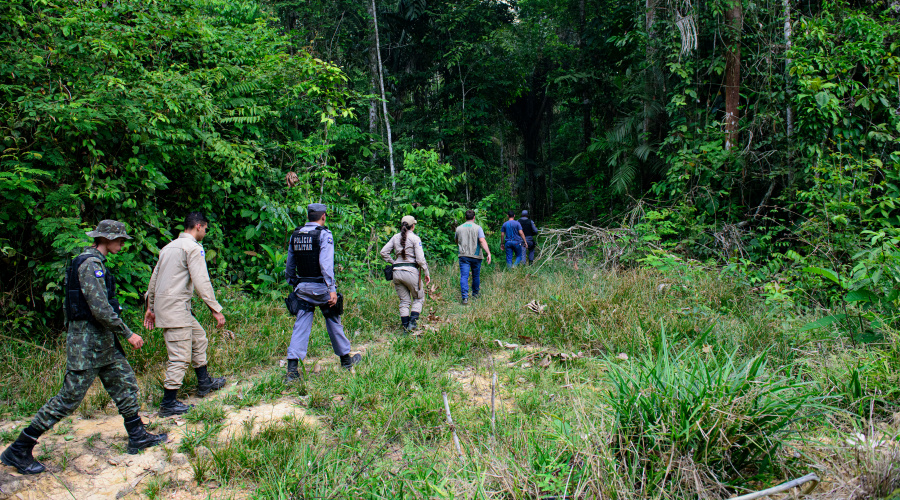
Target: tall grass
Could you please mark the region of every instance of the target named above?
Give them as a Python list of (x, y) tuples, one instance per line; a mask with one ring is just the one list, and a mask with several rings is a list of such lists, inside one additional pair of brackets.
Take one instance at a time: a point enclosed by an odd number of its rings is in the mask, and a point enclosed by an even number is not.
[[(833, 358), (806, 355), (823, 340), (795, 336), (744, 284), (707, 269), (670, 271), (631, 269), (608, 272), (582, 265), (580, 271), (556, 264), (507, 270), (498, 264), (483, 270), (481, 298), (459, 305), (458, 267), (434, 265), (435, 292), (428, 295), (418, 336), (400, 335), (396, 296), (390, 283), (375, 280), (346, 284), (345, 330), (356, 347), (366, 346), (364, 361), (351, 373), (337, 368), (320, 314), (313, 327), (309, 355), (321, 361), (319, 370), (308, 369), (303, 384), (286, 385), (281, 366), (293, 324), (275, 292), (265, 299), (245, 297), (237, 289), (220, 290), (228, 324), (218, 331), (202, 306), (195, 309), (210, 336), (210, 372), (246, 382), (238, 389), (215, 394), (190, 417), (181, 447), (188, 455), (198, 484), (209, 481), (252, 490), (255, 498), (703, 498), (724, 497), (743, 488), (774, 483), (816, 461), (795, 458), (798, 432), (838, 432), (853, 425), (831, 417), (822, 397), (837, 392), (856, 351)], [(49, 352), (22, 343), (0, 343), (0, 412), (7, 416), (28, 417), (60, 387), (65, 362), (61, 344), (46, 343)], [(294, 418), (271, 422), (219, 440), (226, 413), (280, 398), (301, 405), (320, 425)], [(145, 409), (157, 405), (166, 354), (160, 331), (141, 332), (148, 344), (138, 353), (125, 347), (139, 377)], [(885, 389), (900, 370), (896, 355), (871, 351), (861, 386)], [(442, 392), (447, 392), (463, 455), (457, 454), (443, 408)], [(96, 388), (97, 397), (86, 398), (87, 412), (116, 410)], [(492, 420), (489, 381), (497, 374), (495, 415)], [(531, 300), (546, 306), (539, 315), (524, 307)], [(196, 382), (190, 373), (183, 391), (192, 392)], [(513, 350), (501, 347), (494, 340), (525, 346)], [(881, 415), (889, 415), (892, 407), (886, 400)], [(128, 323), (136, 325), (140, 315), (134, 312)], [(549, 356), (561, 353), (582, 353), (574, 357)]]
[(790, 370), (768, 368), (765, 352), (740, 360), (735, 353), (715, 355), (708, 347), (704, 353), (704, 335), (679, 351), (672, 350), (665, 330), (659, 334), (657, 353), (643, 355), (635, 361), (615, 368), (609, 375), (611, 386), (605, 399), (616, 415), (613, 447), (622, 458), (625, 467), (637, 468), (646, 479), (647, 489), (653, 491), (687, 463), (695, 465), (712, 481), (704, 487), (716, 487), (719, 483), (738, 484), (762, 478), (777, 472), (776, 453), (783, 442), (800, 428), (813, 410), (826, 409), (813, 384), (782, 375)]

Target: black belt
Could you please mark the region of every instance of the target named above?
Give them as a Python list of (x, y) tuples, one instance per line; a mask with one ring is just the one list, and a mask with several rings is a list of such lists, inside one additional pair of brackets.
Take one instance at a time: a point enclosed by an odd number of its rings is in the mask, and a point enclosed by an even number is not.
[(414, 263), (397, 263), (392, 265), (394, 268), (399, 267), (418, 267), (418, 265)]
[(324, 284), (326, 282), (325, 281), (324, 277), (301, 277), (297, 279), (299, 283), (320, 283)]

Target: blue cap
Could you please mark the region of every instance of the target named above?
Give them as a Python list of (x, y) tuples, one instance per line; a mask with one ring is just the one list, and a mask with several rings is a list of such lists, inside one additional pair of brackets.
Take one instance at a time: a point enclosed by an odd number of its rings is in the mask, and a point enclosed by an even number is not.
[(324, 204), (318, 203), (312, 203), (307, 206), (307, 209), (308, 213), (315, 212), (326, 212), (328, 207)]
[(526, 210), (522, 210), (521, 215), (521, 216), (525, 217), (529, 216), (529, 212)]

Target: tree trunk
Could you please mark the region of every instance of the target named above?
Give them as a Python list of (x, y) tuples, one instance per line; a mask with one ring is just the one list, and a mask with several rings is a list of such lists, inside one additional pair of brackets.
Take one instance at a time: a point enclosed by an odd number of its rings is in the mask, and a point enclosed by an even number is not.
[(526, 197), (525, 204), (529, 207), (536, 207), (539, 200), (545, 197), (538, 183), (538, 170), (542, 163), (540, 155), (542, 140), (542, 134), (547, 110), (552, 107), (551, 98), (547, 91), (547, 75), (552, 69), (546, 60), (533, 69), (533, 72), (529, 78), (529, 90), (519, 97), (508, 107), (507, 111), (521, 134), (524, 154), (522, 160), (527, 180), (525, 192)]
[(741, 0), (732, 0), (732, 3), (725, 12), (725, 28), (727, 45), (725, 77), (725, 124), (726, 138), (725, 149), (729, 150), (738, 142), (738, 130), (741, 76), (740, 70), (741, 35), (743, 18)]
[[(656, 0), (645, 0), (645, 27), (648, 39), (647, 56), (648, 63), (652, 67), (655, 63), (655, 49), (653, 45), (655, 37), (653, 26), (655, 19)], [(646, 143), (649, 142), (650, 128), (650, 105), (649, 101), (645, 100), (644, 105), (643, 128), (643, 133), (642, 142)], [(651, 76), (645, 73), (645, 81), (647, 100), (653, 94)], [(649, 69), (644, 71), (651, 71)]]
[[(588, 81), (585, 81), (581, 86), (582, 122), (583, 133), (582, 138), (582, 151), (586, 152), (591, 140), (592, 134), (591, 105), (591, 94)], [(585, 11), (585, 0), (579, 0), (579, 67), (583, 69), (586, 68), (585, 59), (585, 42), (584, 44), (586, 22)]]
[(387, 108), (387, 104), (383, 78), (383, 66), (380, 54), (380, 46), (377, 17), (375, 0), (370, 0), (368, 8), (372, 18), (375, 37), (375, 46), (377, 59), (377, 63), (379, 86), (382, 99), (382, 105), (388, 145), (389, 149), (389, 163), (392, 187), (392, 191), (396, 192), (395, 168), (394, 163), (392, 143), (392, 137), (389, 117)]
[(461, 128), (463, 136), (463, 164), (466, 198), (467, 204), (470, 204), (471, 200), (470, 198), (469, 183), (470, 182), (467, 170), (467, 145), (466, 122), (466, 114), (465, 103), (466, 95), (465, 80), (463, 76), (460, 63), (457, 60), (457, 64), (460, 78), (462, 111), (461, 118)]
[[(792, 61), (790, 58), (785, 58), (785, 84), (787, 102), (786, 115), (786, 129), (787, 137), (790, 138), (793, 133), (793, 113), (791, 105), (790, 76), (790, 68)], [(783, 0), (784, 8), (784, 31), (786, 51), (790, 51), (792, 44), (792, 34), (791, 19), (790, 0)]]
[[(370, 35), (369, 39), (370, 45), (368, 61), (369, 65), (370, 75), (369, 81), (370, 93), (374, 95), (379, 92), (379, 87), (377, 81), (378, 70), (377, 53), (378, 48), (373, 30)], [(378, 118), (377, 114), (377, 100), (374, 96), (369, 102), (369, 122), (370, 146), (372, 146), (371, 157), (373, 167), (376, 162), (376, 154), (374, 146), (375, 136), (377, 133)], [(371, 11), (371, 4), (368, 8), (370, 15), (373, 15)]]

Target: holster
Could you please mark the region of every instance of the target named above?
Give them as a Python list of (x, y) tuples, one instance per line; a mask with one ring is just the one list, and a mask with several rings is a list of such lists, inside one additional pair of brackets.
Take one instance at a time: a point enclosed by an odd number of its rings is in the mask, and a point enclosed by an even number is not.
[(338, 317), (342, 315), (344, 308), (343, 294), (339, 293), (337, 295), (337, 302), (333, 306), (329, 306), (325, 304), (319, 306), (322, 313), (324, 317), (329, 318), (334, 317)]
[(302, 306), (304, 301), (292, 290), (285, 299), (285, 303), (287, 310), (292, 316), (296, 316), (299, 312)]

